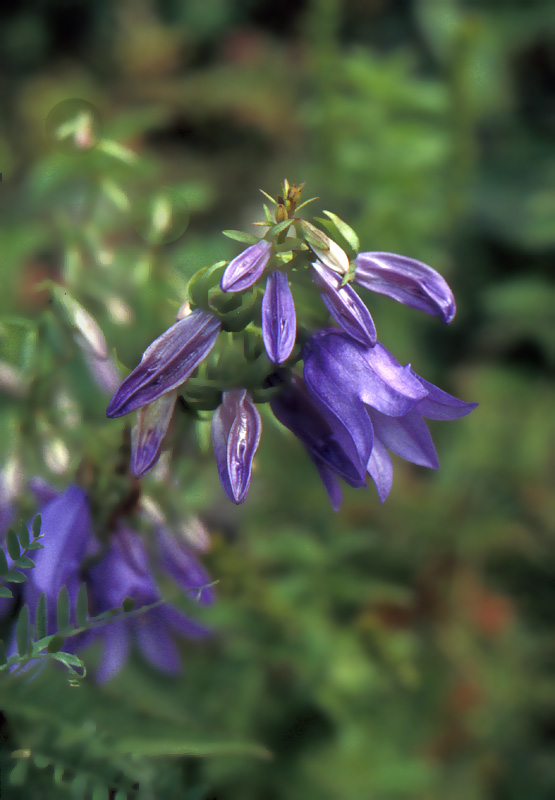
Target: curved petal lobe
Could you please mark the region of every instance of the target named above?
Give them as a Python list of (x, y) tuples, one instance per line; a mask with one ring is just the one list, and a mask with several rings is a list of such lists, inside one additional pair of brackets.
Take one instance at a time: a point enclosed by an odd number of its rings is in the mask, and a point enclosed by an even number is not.
[(375, 326), (369, 311), (352, 287), (348, 284), (341, 286), (341, 279), (322, 263), (316, 262), (312, 265), (316, 275), (316, 283), (325, 290), (321, 297), (328, 310), (344, 331), (353, 338), (367, 346), (375, 345), (377, 336)]

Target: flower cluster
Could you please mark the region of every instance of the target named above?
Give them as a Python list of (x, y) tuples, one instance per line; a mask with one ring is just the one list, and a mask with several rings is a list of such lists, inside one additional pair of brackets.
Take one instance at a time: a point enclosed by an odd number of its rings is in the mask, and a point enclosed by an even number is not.
[[(253, 458), (260, 440), (262, 426), (257, 404), (268, 403), (275, 417), (301, 441), (318, 470), (335, 510), (342, 503), (338, 476), (354, 487), (364, 487), (368, 474), (374, 481), (383, 503), (393, 484), (390, 451), (415, 464), (437, 469), (437, 455), (424, 418), (451, 420), (468, 414), (477, 404), (463, 402), (422, 379), (408, 366), (402, 366), (378, 339), (372, 316), (354, 286), (379, 293), (450, 323), (456, 310), (452, 291), (440, 274), (420, 261), (387, 252), (359, 252), (358, 238), (350, 226), (330, 211), (319, 221), (326, 232), (299, 216), (301, 188), (285, 182), (272, 213), (265, 204), (264, 236), (259, 239), (235, 230), (226, 234), (250, 245), (229, 263), (220, 262), (197, 273), (190, 281), (188, 299), (176, 322), (147, 348), (141, 361), (116, 390), (106, 414), (114, 418), (138, 409), (138, 418), (132, 434), (132, 472), (141, 477), (157, 462), (172, 417), (180, 385), (185, 406), (198, 413), (212, 412), (212, 441), (222, 487), (231, 500), (241, 504), (248, 493)], [(320, 294), (321, 307), (309, 311), (306, 324), (296, 308), (295, 292)], [(329, 328), (329, 315), (338, 326)], [(267, 273), (264, 290), (259, 285)], [(354, 252), (350, 260), (345, 249)], [(296, 368), (302, 362), (302, 375)]]
[[(84, 581), (88, 589), (89, 612), (94, 615), (120, 607), (126, 598), (132, 598), (137, 609), (161, 601), (160, 592), (153, 575), (147, 550), (138, 534), (120, 522), (106, 544), (101, 544), (94, 534), (87, 493), (77, 485), (71, 485), (61, 494), (42, 482), (35, 481), (33, 487), (41, 506), (43, 548), (34, 554), (35, 567), (31, 570), (23, 591), (23, 598), (34, 615), (40, 595), (44, 593), (47, 601), (47, 633), (56, 633), (56, 602), (61, 588), (66, 587), (72, 609), (75, 604), (80, 583)], [(209, 631), (171, 606), (163, 603), (139, 615), (120, 618), (67, 640), (65, 650), (76, 651), (98, 638), (103, 641), (103, 654), (96, 678), (101, 683), (111, 678), (125, 665), (132, 639), (136, 641), (145, 659), (157, 669), (174, 674), (181, 669), (180, 655), (174, 640), (175, 635), (198, 639)], [(156, 531), (158, 564), (187, 593), (194, 593), (201, 604), (209, 604), (215, 600), (209, 577), (192, 550), (176, 540), (161, 524)]]

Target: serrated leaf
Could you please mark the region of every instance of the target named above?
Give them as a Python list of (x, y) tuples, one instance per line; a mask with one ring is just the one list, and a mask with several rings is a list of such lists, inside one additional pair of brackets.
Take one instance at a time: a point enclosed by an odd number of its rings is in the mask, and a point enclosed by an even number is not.
[(35, 565), (31, 558), (25, 556), (21, 556), (14, 561), (14, 567), (21, 569), (25, 569), (34, 568)]
[(40, 536), (41, 526), (41, 514), (36, 514), (32, 522), (32, 528), (33, 538), (36, 539)]
[(20, 555), (20, 550), (18, 538), (14, 530), (12, 529), (8, 529), (6, 537), (6, 543), (8, 552), (11, 558), (15, 561)]
[(36, 639), (41, 639), (47, 635), (47, 622), (48, 604), (46, 595), (43, 591), (39, 597), (36, 608), (35, 623), (35, 629)]
[(29, 646), (29, 624), (30, 620), (29, 607), (26, 603), (21, 609), (19, 613), (16, 625), (16, 632), (15, 630), (17, 648), (19, 655), (23, 656), (27, 653)]
[(13, 598), (13, 594), (12, 594), (11, 590), (4, 586), (0, 586), (0, 598), (10, 599)]
[(84, 626), (88, 615), (88, 597), (86, 583), (81, 583), (79, 587), (75, 609), (77, 625), (80, 627)]
[(7, 663), (7, 654), (3, 640), (0, 640), (0, 666), (1, 666)]
[(27, 580), (27, 576), (22, 573), (12, 569), (5, 576), (5, 580), (9, 583), (22, 583)]
[(225, 230), (221, 232), (227, 237), (234, 240), (252, 245), (258, 243), (259, 238), (253, 235), (246, 232), (235, 230)]
[(0, 577), (2, 577), (8, 573), (9, 567), (6, 556), (3, 549), (0, 547)]
[(54, 634), (48, 644), (47, 649), (48, 653), (57, 654), (59, 650), (60, 650), (64, 643), (65, 639), (61, 634)]
[(64, 586), (60, 591), (57, 600), (56, 618), (57, 620), (57, 628), (60, 632), (69, 626), (70, 618), (70, 602), (67, 588)]
[(332, 212), (327, 211), (323, 211), (332, 221), (335, 225), (337, 229), (352, 249), (357, 253), (361, 245), (359, 239), (355, 231), (345, 222)]

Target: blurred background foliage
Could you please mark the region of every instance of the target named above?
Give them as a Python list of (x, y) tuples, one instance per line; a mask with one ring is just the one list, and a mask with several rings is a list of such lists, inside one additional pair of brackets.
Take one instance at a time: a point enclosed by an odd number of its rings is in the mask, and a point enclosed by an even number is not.
[[(148, 796), (214, 800), (363, 800), (551, 800), (555, 795), (555, 529), (555, 396), (555, 289), (552, 278), (555, 237), (555, 7), (551, 0), (310, 0), (275, 3), (258, 0), (72, 0), (27, 0), (1, 10), (0, 163), (1, 360), (18, 372), (0, 391), (0, 445), (3, 461), (18, 453), (28, 475), (41, 474), (63, 487), (84, 463), (102, 465), (101, 487), (108, 498), (117, 483), (118, 442), (126, 420), (104, 422), (105, 396), (56, 333), (47, 292), (35, 289), (47, 277), (62, 282), (99, 322), (122, 364), (132, 368), (147, 344), (172, 322), (188, 278), (197, 268), (240, 252), (219, 230), (246, 227), (260, 216), (258, 188), (274, 193), (283, 179), (308, 182), (308, 192), (356, 228), (364, 250), (392, 250), (432, 264), (452, 283), (459, 311), (451, 328), (378, 296), (366, 297), (386, 346), (427, 378), (480, 407), (472, 416), (445, 428), (434, 425), (442, 469), (434, 474), (397, 460), (393, 493), (382, 508), (373, 491), (346, 490), (343, 511), (334, 516), (305, 453), (265, 415), (263, 439), (248, 502), (236, 509), (222, 495), (210, 453), (192, 462), (190, 442), (170, 466), (171, 481), (149, 476), (142, 482), (175, 524), (197, 511), (213, 533), (206, 564), (218, 584), (219, 603), (205, 614), (216, 633), (208, 643), (185, 645), (187, 668), (181, 679), (161, 679), (138, 659), (105, 688), (88, 681), (73, 689), (55, 669), (3, 693), (2, 797), (85, 797), (83, 785), (66, 788), (63, 771), (75, 763), (110, 782), (116, 773)], [(93, 104), (101, 134), (138, 153), (65, 152), (50, 139), (45, 121), (56, 104), (73, 97)], [(167, 186), (189, 209), (167, 241), (154, 243), (142, 234), (149, 196)], [(48, 446), (58, 435), (68, 452), (60, 461)], [(80, 409), (80, 424), (68, 424), (68, 397)], [(31, 512), (31, 499), (23, 491), (19, 513)], [(10, 756), (13, 751), (39, 755), (35, 762)], [(180, 757), (202, 751), (208, 758)]]

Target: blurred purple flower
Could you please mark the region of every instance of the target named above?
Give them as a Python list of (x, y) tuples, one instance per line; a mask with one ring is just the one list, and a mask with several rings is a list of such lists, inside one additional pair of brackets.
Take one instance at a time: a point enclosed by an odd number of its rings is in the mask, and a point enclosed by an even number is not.
[(221, 328), (220, 323), (215, 316), (201, 309), (196, 309), (174, 324), (151, 344), (145, 351), (139, 364), (123, 381), (109, 403), (106, 413), (108, 417), (118, 417), (148, 404), (174, 389), (185, 381), (213, 348)]
[(262, 424), (259, 413), (246, 389), (232, 389), (223, 393), (222, 403), (214, 413), (212, 420), (212, 440), (220, 481), (229, 499), (238, 504), (245, 500), (250, 485), (252, 461), (260, 440)]
[(262, 303), (262, 329), (265, 348), (269, 359), (272, 363), (280, 364), (288, 359), (294, 347), (296, 336), (296, 318), (295, 307), (288, 279), (285, 273), (276, 270), (268, 276), (266, 287)]
[(355, 282), (361, 286), (374, 292), (386, 295), (408, 306), (433, 315), (441, 316), (446, 323), (450, 323), (455, 316), (456, 308), (453, 293), (444, 278), (436, 271), (424, 263), (408, 257), (392, 253), (382, 252), (363, 252), (358, 255), (355, 261)]
[(270, 258), (272, 244), (265, 240), (261, 240), (255, 244), (248, 247), (228, 264), (221, 279), (220, 286), (223, 292), (239, 292), (251, 287), (261, 276)]
[(187, 544), (183, 537), (178, 537), (164, 527), (159, 527), (156, 532), (156, 536), (159, 553), (160, 566), (191, 598), (196, 600), (203, 605), (211, 605), (215, 599), (215, 593), (213, 587), (209, 586), (211, 579), (208, 573), (202, 565), (191, 546)]
[[(177, 674), (181, 669), (181, 658), (173, 638), (175, 634), (194, 639), (207, 635), (209, 630), (190, 619), (173, 607), (163, 604), (134, 617), (115, 620), (93, 632), (104, 640), (103, 656), (97, 675), (98, 682), (106, 682), (122, 669), (127, 659), (132, 639), (136, 640), (145, 659), (155, 668), (171, 674)], [(121, 605), (126, 597), (133, 598), (137, 608), (155, 603), (161, 599), (160, 593), (151, 573), (147, 554), (139, 535), (121, 526), (112, 537), (107, 553), (89, 572), (87, 579), (96, 614)]]

